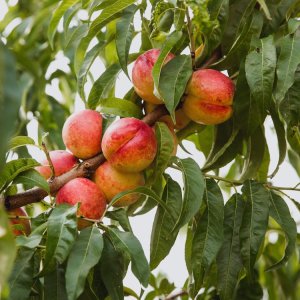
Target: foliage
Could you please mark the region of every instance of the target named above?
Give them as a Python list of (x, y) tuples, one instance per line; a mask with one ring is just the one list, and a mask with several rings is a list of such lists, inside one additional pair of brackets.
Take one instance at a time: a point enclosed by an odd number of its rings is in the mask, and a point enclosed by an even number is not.
[[(0, 185), (1, 197), (12, 195), (36, 186), (50, 192), (48, 184), (33, 168), (39, 164), (30, 155), (26, 146), (39, 146), (30, 138), (27, 125), (34, 119), (38, 121), (39, 142), (46, 140), (48, 149), (62, 149), (61, 129), (66, 118), (74, 111), (76, 97), (85, 107), (103, 112), (107, 126), (118, 116), (142, 118), (145, 114), (144, 102), (131, 88), (121, 97), (115, 93), (120, 84), (118, 76), (123, 73), (129, 77), (128, 65), (146, 50), (156, 47), (163, 50), (153, 70), (155, 93), (160, 95), (172, 117), (183, 99), (185, 88), (194, 68), (208, 67), (227, 72), (236, 84), (233, 118), (224, 123), (213, 127), (191, 123), (176, 134), (183, 148), (186, 140), (191, 141), (207, 160), (200, 168), (193, 158), (182, 159), (171, 155), (170, 135), (163, 124), (157, 122), (156, 129), (159, 151), (154, 163), (146, 172), (147, 186), (130, 192), (142, 193), (142, 200), (128, 208), (109, 208), (103, 220), (79, 232), (77, 228), (76, 207), (63, 206), (55, 207), (52, 200), (45, 206), (38, 204), (27, 206), (32, 225), (32, 234), (13, 238), (1, 199), (0, 204), (0, 298), (8, 299), (121, 299), (129, 295), (138, 299), (176, 299), (168, 295), (175, 291), (175, 285), (162, 275), (155, 276), (153, 271), (170, 252), (179, 233), (186, 235), (185, 258), (189, 276), (178, 297), (185, 299), (262, 299), (263, 292), (271, 299), (300, 299), (299, 237), (296, 224), (290, 213), (289, 207), (299, 211), (300, 204), (290, 196), (290, 191), (299, 191), (298, 186), (285, 188), (272, 186), (272, 180), (285, 160), (300, 175), (300, 34), (299, 21), (300, 5), (298, 0), (155, 0), (148, 1), (119, 0), (59, 0), (28, 1), (20, 0), (10, 7), (0, 23)], [(151, 237), (149, 263), (141, 244), (132, 231), (129, 219), (142, 214), (156, 208)], [(142, 286), (138, 292), (122, 285), (130, 262), (132, 271)], [(269, 149), (266, 134), (266, 120), (272, 121), (278, 142), (278, 149)], [(182, 174), (183, 187), (164, 170), (169, 166)], [(52, 68), (59, 57), (67, 61), (67, 67)], [(164, 60), (169, 52), (175, 53), (177, 58), (164, 66)], [(278, 156), (277, 166), (272, 171), (270, 165), (277, 150)], [(50, 95), (47, 87), (57, 85), (57, 96)], [(195, 60), (189, 53), (201, 48)], [(139, 49), (133, 53), (131, 45), (139, 43)], [(275, 233), (277, 238), (275, 244), (269, 237)], [(106, 68), (99, 73), (101, 61)]]

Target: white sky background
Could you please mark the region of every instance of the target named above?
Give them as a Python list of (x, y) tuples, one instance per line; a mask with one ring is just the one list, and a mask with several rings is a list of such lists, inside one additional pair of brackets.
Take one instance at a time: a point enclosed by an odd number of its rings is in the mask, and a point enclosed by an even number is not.
[[(162, 272), (168, 275), (170, 281), (175, 283), (176, 286), (181, 287), (188, 275), (186, 269), (184, 259), (184, 252), (185, 234), (180, 234), (168, 257), (159, 266), (154, 273)], [(145, 215), (132, 218), (130, 220), (135, 234), (142, 244), (146, 255), (149, 259), (150, 245), (150, 239), (151, 231), (155, 210)], [(273, 185), (293, 187), (300, 181), (296, 173), (288, 162), (284, 162), (276, 176), (272, 181)], [(278, 148), (276, 135), (270, 118), (267, 118), (265, 125), (271, 161), (269, 172), (273, 171), (276, 165), (278, 158)], [(193, 155), (189, 155), (179, 147), (177, 155), (182, 158), (191, 157), (198, 162), (201, 167), (204, 163), (204, 158), (203, 154), (196, 150), (195, 146), (190, 142), (184, 142), (184, 146)], [(58, 52), (56, 59), (50, 66), (45, 76), (48, 77), (58, 68), (66, 71), (70, 70), (68, 59), (64, 57), (63, 52)], [(125, 75), (122, 72), (118, 77), (116, 89), (116, 96), (122, 98), (127, 91), (133, 86)], [(64, 101), (58, 87), (58, 80), (54, 79), (51, 84), (47, 87), (46, 92), (51, 95), (59, 101)], [(100, 74), (104, 71), (104, 66), (99, 57), (94, 63), (91, 69), (94, 78), (98, 78)], [(125, 279), (125, 284), (136, 291), (139, 291), (139, 283), (129, 271)], [(31, 115), (32, 120), (29, 125), (29, 135), (37, 141), (37, 122)], [(292, 214), (299, 226), (300, 218), (300, 214), (291, 202), (287, 201)], [(0, 19), (1, 21), (7, 11), (7, 5), (5, 0), (0, 0)], [(140, 38), (136, 37), (133, 42), (130, 52), (137, 52), (140, 44)], [(77, 95), (75, 102), (75, 112), (84, 108), (84, 104)], [(36, 160), (41, 160), (43, 153), (31, 148), (30, 152)], [(5, 32), (10, 32), (20, 21), (16, 20), (6, 28)], [(179, 173), (172, 170), (170, 172), (173, 178), (181, 182), (181, 177)], [(299, 199), (300, 192), (288, 192), (288, 194), (296, 199)], [(7, 3), (12, 6), (16, 4), (18, 0), (11, 0)], [(85, 88), (87, 93), (91, 88), (91, 83), (88, 82)], [(139, 18), (135, 18), (135, 26), (140, 27)], [(222, 176), (228, 171), (228, 167), (221, 171)], [(276, 239), (276, 233), (270, 237), (275, 243)], [(131, 74), (132, 64), (129, 68), (129, 74)], [(228, 195), (224, 195), (225, 201), (228, 199)]]

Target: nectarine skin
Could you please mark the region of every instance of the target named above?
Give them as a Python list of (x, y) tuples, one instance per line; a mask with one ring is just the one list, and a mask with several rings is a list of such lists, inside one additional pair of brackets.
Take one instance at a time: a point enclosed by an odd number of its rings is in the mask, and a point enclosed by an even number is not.
[(85, 159), (90, 158), (96, 155), (101, 152), (102, 123), (102, 118), (101, 114), (95, 111), (91, 110), (83, 110), (72, 115), (67, 119), (63, 127), (62, 136), (64, 143), (69, 150), (77, 157), (81, 159)]
[[(56, 150), (48, 152), (51, 159), (54, 168), (55, 174), (55, 176), (59, 176), (69, 171), (78, 163), (78, 159), (72, 154), (64, 150)], [(51, 170), (49, 166), (49, 163), (47, 159), (45, 159), (41, 162), (41, 166), (39, 166), (35, 168), (45, 179), (49, 179), (51, 175)]]
[[(115, 196), (121, 192), (132, 189), (136, 188), (145, 184), (144, 176), (141, 172), (131, 173), (124, 173), (117, 170), (110, 165), (109, 162), (105, 162), (104, 164), (100, 165), (97, 169), (94, 174), (93, 180), (104, 193), (108, 202), (110, 202)], [(137, 194), (130, 194), (123, 197), (113, 205), (117, 207), (127, 206), (137, 201), (140, 195)]]
[(234, 85), (230, 78), (218, 71), (210, 69), (205, 69), (201, 70), (198, 70), (194, 72), (191, 79), (188, 84), (186, 91), (186, 96), (183, 105), (183, 110), (186, 115), (195, 122), (208, 125), (219, 124), (229, 119), (232, 114), (232, 107), (231, 107), (234, 95)]
[(144, 170), (151, 164), (155, 157), (157, 149), (157, 141), (154, 132), (151, 127), (139, 119), (131, 118), (123, 118), (113, 123), (106, 131), (102, 140), (102, 149), (105, 157), (113, 167), (122, 172), (138, 172)]
[[(31, 233), (31, 229), (30, 222), (28, 219), (16, 218), (10, 218), (10, 223), (12, 227), (13, 234), (16, 236), (23, 235), (28, 235)], [(23, 208), (16, 208), (8, 211), (8, 215), (11, 216), (21, 216), (28, 217), (27, 213), (26, 212)], [(18, 225), (22, 226), (22, 230), (20, 229), (14, 228), (14, 225)]]
[[(156, 97), (153, 93), (154, 87), (154, 83), (152, 73), (152, 69), (158, 58), (160, 53), (160, 49), (152, 49), (147, 51), (138, 57), (134, 64), (132, 71), (132, 81), (135, 90), (138, 95), (144, 100), (151, 103), (156, 104), (162, 104), (163, 101)], [(175, 57), (173, 53), (169, 53), (165, 59), (164, 64), (165, 64)]]
[(78, 216), (82, 216), (91, 219), (100, 219), (105, 211), (106, 205), (106, 199), (104, 194), (95, 183), (88, 179), (84, 178), (75, 178), (64, 185), (58, 192), (56, 196), (56, 202), (58, 205), (64, 203), (74, 205), (80, 202), (81, 204), (79, 209), (77, 213)]

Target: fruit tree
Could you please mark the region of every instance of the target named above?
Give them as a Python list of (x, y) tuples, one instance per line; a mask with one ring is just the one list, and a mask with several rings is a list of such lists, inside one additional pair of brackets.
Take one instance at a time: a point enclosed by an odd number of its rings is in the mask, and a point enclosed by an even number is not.
[[(300, 0), (0, 0), (0, 299), (20, 300), (35, 299), (89, 300), (154, 299), (219, 299), (224, 300), (265, 299), (300, 299), (299, 229), (300, 217)], [(161, 267), (175, 254), (171, 272)]]

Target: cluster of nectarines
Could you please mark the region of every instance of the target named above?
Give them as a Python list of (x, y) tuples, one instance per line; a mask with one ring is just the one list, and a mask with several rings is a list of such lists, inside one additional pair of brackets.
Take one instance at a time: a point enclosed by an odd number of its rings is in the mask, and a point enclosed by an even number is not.
[[(103, 216), (107, 204), (119, 193), (145, 184), (143, 172), (154, 160), (157, 149), (157, 143), (153, 128), (141, 120), (133, 118), (123, 118), (116, 121), (102, 134), (102, 126), (103, 118), (100, 112), (87, 109), (71, 115), (66, 121), (63, 127), (62, 136), (65, 145), (69, 152), (65, 150), (50, 151), (49, 155), (54, 169), (53, 175), (47, 159), (36, 169), (48, 180), (52, 175), (59, 176), (74, 168), (80, 161), (93, 157), (102, 151), (107, 161), (98, 167), (90, 179), (84, 178), (77, 178), (70, 181), (59, 190), (56, 196), (56, 204), (67, 203), (72, 205), (79, 203), (78, 215), (90, 219), (99, 219)], [(182, 107), (177, 110), (175, 115), (176, 123), (173, 122), (170, 116), (164, 116), (159, 121), (166, 123), (174, 138), (174, 155), (176, 154), (177, 142), (175, 131), (183, 128), (191, 121), (204, 124), (218, 124), (227, 120), (232, 114), (232, 103), (234, 91), (234, 86), (231, 80), (219, 71), (208, 69), (203, 69), (194, 72), (187, 86), (183, 99)], [(152, 112), (158, 105), (163, 105), (163, 100), (154, 95), (154, 84), (152, 74), (152, 69), (160, 54), (160, 50), (152, 49), (139, 56), (134, 65), (132, 73), (132, 80), (136, 93), (144, 100), (146, 113)], [(127, 194), (120, 199), (113, 205), (118, 206), (127, 206), (138, 200), (138, 194)], [(169, 54), (164, 61), (164, 65), (174, 58), (174, 54)], [(24, 232), (29, 233), (28, 223), (24, 227)], [(85, 227), (84, 221), (80, 220), (79, 227)], [(22, 214), (24, 210), (15, 212), (15, 214)]]

